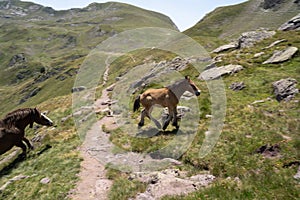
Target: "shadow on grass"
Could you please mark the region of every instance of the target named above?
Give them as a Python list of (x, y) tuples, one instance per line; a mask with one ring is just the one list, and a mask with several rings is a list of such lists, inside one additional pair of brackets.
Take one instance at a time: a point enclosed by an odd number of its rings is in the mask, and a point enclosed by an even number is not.
[(11, 157), (11, 158), (7, 160), (8, 165), (4, 166), (1, 170), (0, 168), (0, 178), (5, 175), (6, 175), (10, 174), (13, 170), (14, 169), (18, 167), (21, 163), (27, 159), (33, 159), (42, 154), (46, 151), (53, 147), (52, 146), (48, 144), (39, 151), (39, 152), (32, 154), (28, 155), (28, 153), (26, 157), (25, 158), (24, 154), (17, 152), (19, 151), (12, 152), (12, 154), (16, 154)]
[(174, 129), (170, 131), (168, 130), (166, 131), (160, 130), (156, 128), (150, 128), (148, 129), (139, 131), (136, 135), (136, 137), (141, 138), (150, 138), (155, 136), (166, 135), (176, 135), (179, 129)]

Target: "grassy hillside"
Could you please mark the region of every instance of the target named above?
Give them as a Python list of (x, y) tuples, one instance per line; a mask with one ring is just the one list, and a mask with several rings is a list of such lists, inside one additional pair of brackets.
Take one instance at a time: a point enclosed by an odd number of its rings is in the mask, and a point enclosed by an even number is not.
[(94, 3), (82, 9), (75, 9), (60, 11), (56, 11), (51, 8), (27, 2), (23, 2), (16, 0), (0, 2), (0, 41), (1, 45), (0, 50), (0, 89), (2, 93), (0, 100), (5, 103), (0, 105), (0, 108), (4, 113), (18, 106), (26, 106), (35, 105), (53, 97), (69, 94), (71, 90), (76, 73), (85, 56), (100, 43), (109, 37), (128, 29), (132, 29), (142, 27), (160, 27), (178, 30), (173, 22), (167, 17), (161, 14), (125, 4), (112, 2), (101, 4)]
[(280, 2), (282, 3), (268, 9), (264, 9), (264, 5), (262, 0), (249, 0), (245, 2), (240, 4), (230, 6), (220, 7), (208, 14), (202, 19), (194, 26), (184, 32), (186, 34), (192, 37), (203, 45), (209, 49), (215, 48), (225, 41), (238, 37), (241, 33), (249, 31), (255, 30), (262, 27), (267, 28), (272, 30), (276, 30), (279, 26), (287, 21), (299, 13), (300, 5), (292, 0), (285, 0)]
[[(77, 72), (87, 55), (97, 44), (121, 31), (146, 25), (177, 29), (170, 19), (158, 13), (150, 12), (124, 4), (115, 3), (93, 4), (83, 9), (74, 9), (66, 11), (57, 11), (30, 3), (12, 0), (13, 6), (7, 6), (7, 1), (0, 1), (0, 103), (1, 116), (18, 107), (36, 106), (44, 111), (48, 111), (48, 116), (58, 125), (53, 128), (38, 127), (26, 130), (26, 135), (31, 139), (35, 137), (39, 138), (35, 143), (36, 149), (30, 152), (26, 160), (13, 162), (8, 167), (0, 166), (0, 187), (19, 175), (25, 175), (24, 179), (11, 182), (0, 194), (0, 199), (65, 199), (78, 180), (77, 174), (80, 169), (80, 158), (78, 148), (80, 141), (75, 129), (73, 119), (61, 120), (72, 113), (72, 98), (70, 93)], [(199, 128), (191, 147), (179, 158), (183, 165), (180, 169), (188, 171), (189, 176), (200, 173), (210, 173), (218, 178), (210, 187), (201, 189), (187, 196), (163, 197), (167, 199), (300, 199), (299, 181), (294, 180), (293, 176), (296, 172), (298, 167), (296, 163), (300, 161), (300, 114), (299, 94), (290, 102), (277, 102), (273, 94), (272, 82), (290, 77), (300, 80), (300, 52), (292, 60), (279, 64), (261, 64), (276, 51), (291, 45), (300, 48), (300, 33), (296, 31), (284, 32), (279, 31), (274, 37), (264, 40), (252, 47), (225, 53), (218, 65), (231, 64), (242, 64), (245, 69), (239, 73), (223, 78), (226, 88), (227, 106), (225, 124), (222, 134), (212, 152), (204, 158), (199, 158), (199, 152), (211, 119), (206, 116), (211, 114), (210, 105), (210, 95), (205, 82), (194, 78), (200, 75), (189, 67), (182, 73), (190, 75), (202, 91), (199, 101), (200, 117)], [(196, 27), (189, 29), (185, 33), (211, 48), (224, 42), (224, 39), (254, 28), (264, 26), (275, 29), (294, 14), (294, 7), (289, 7), (291, 1), (286, 1), (284, 9), (292, 9), (285, 15), (278, 15), (280, 20), (267, 25), (267, 14), (259, 13), (256, 18), (247, 11), (260, 1), (253, 0), (235, 6), (220, 8), (206, 16)], [(132, 55), (119, 58), (112, 64), (108, 83), (113, 83), (119, 75), (140, 64), (171, 60), (176, 56), (168, 52), (149, 50), (139, 52), (131, 52)], [(154, 136), (150, 138), (136, 138), (120, 131), (109, 130), (112, 142), (127, 151), (150, 152), (161, 148), (175, 137), (171, 134)], [(129, 179), (127, 174), (121, 174), (117, 171), (110, 170), (108, 176), (116, 181), (110, 193), (112, 199), (116, 196), (123, 199), (145, 189), (145, 185)], [(256, 151), (264, 145), (279, 147), (277, 156), (267, 158)], [(247, 85), (243, 91), (234, 92), (228, 88), (232, 83), (242, 81)], [(288, 40), (268, 49), (263, 48), (280, 39)], [(244, 22), (249, 17), (254, 17), (254, 21), (246, 26)], [(271, 16), (276, 14), (278, 7), (268, 12)], [(265, 52), (261, 57), (254, 58), (254, 53)], [(51, 181), (47, 184), (40, 183), (45, 177)], [(260, 12), (260, 8), (255, 7), (255, 11)], [(1, 160), (5, 159), (6, 155), (1, 155)], [(159, 86), (155, 82), (150, 86)], [(138, 114), (132, 116), (138, 120)], [(258, 99), (262, 102), (253, 104)]]

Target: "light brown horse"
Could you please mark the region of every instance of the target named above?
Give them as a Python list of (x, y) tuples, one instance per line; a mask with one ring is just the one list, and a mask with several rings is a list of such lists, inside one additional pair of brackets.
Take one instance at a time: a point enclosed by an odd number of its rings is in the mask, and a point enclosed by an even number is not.
[[(29, 141), (25, 136), (25, 129), (29, 124), (32, 129), (34, 122), (40, 124), (40, 125), (53, 126), (53, 122), (50, 119), (35, 108), (25, 108), (23, 109), (19, 109), (12, 112), (6, 115), (4, 119), (0, 120), (0, 155), (8, 151), (14, 146), (20, 147), (23, 151), (21, 155), (26, 156), (26, 151), (27, 149), (26, 144), (31, 150), (33, 147)], [(25, 141), (26, 145), (22, 142)]]
[(178, 129), (179, 128), (177, 120), (177, 105), (181, 96), (182, 96), (185, 91), (189, 91), (197, 96), (199, 96), (201, 92), (191, 79), (187, 75), (184, 79), (179, 81), (167, 87), (162, 88), (158, 89), (149, 89), (140, 95), (135, 99), (133, 111), (137, 111), (140, 106), (140, 102), (144, 108), (141, 113), (141, 119), (138, 125), (143, 127), (144, 121), (145, 116), (146, 116), (153, 121), (160, 130), (160, 123), (155, 119), (151, 115), (152, 107), (155, 105), (159, 105), (163, 107), (168, 107), (169, 116), (163, 124), (163, 130), (165, 130), (169, 124), (172, 119), (173, 119), (172, 125)]

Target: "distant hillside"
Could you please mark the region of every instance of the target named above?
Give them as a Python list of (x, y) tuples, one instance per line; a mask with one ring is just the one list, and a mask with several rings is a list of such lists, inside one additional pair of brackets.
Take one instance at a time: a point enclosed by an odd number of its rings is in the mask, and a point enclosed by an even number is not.
[(216, 9), (207, 15), (194, 26), (184, 32), (186, 34), (205, 44), (208, 39), (210, 44), (206, 47), (214, 46), (214, 44), (219, 44), (222, 40), (231, 38), (236, 37), (243, 32), (255, 30), (262, 27), (275, 30), (282, 24), (300, 12), (300, 1), (296, 0), (249, 0), (249, 1), (239, 4), (231, 6), (221, 7)]
[(125, 30), (143, 27), (160, 27), (178, 30), (174, 23), (167, 16), (154, 12), (146, 10), (126, 4), (113, 2), (105, 3), (101, 4), (93, 3), (86, 7), (81, 9), (74, 9), (59, 11), (33, 3), (16, 0), (1, 0), (0, 5), (0, 89), (2, 94), (0, 98), (3, 107), (0, 106), (0, 110), (9, 110), (19, 105), (25, 106), (42, 102), (53, 97), (70, 93), (77, 70), (87, 54), (105, 39)]

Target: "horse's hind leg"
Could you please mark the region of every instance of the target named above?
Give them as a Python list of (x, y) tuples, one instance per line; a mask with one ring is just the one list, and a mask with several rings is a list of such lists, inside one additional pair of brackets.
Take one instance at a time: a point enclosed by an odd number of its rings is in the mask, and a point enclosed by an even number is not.
[(139, 124), (138, 122), (138, 126), (144, 126), (144, 119), (146, 115), (146, 111), (144, 108), (141, 113), (141, 118)]
[(33, 146), (27, 138), (23, 137), (24, 138), (22, 140), (27, 144), (28, 148), (32, 149), (31, 150), (35, 148)]

